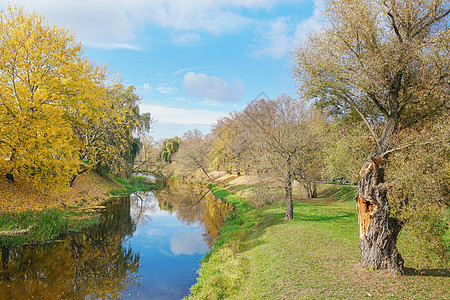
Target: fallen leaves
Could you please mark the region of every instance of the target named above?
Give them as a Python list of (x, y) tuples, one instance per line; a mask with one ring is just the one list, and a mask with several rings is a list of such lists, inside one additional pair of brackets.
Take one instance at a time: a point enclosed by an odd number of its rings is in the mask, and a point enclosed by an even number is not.
[(16, 178), (14, 183), (6, 180), (6, 170), (0, 170), (0, 213), (9, 212), (19, 212), (29, 210), (40, 210), (45, 208), (49, 208), (67, 206), (77, 206), (85, 209), (94, 207), (99, 205), (104, 201), (109, 198), (108, 192), (113, 189), (117, 189), (119, 184), (108, 178), (104, 177), (93, 171), (88, 171), (78, 176), (73, 185), (70, 189), (62, 193), (55, 195), (38, 190), (34, 185), (20, 177)]

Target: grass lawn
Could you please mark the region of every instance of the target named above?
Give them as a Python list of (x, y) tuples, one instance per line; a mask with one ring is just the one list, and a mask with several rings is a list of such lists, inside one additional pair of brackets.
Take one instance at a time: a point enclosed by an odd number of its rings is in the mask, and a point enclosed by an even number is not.
[[(450, 299), (450, 273), (448, 268), (432, 268), (418, 273), (405, 261), (406, 275), (402, 277), (397, 277), (388, 272), (363, 269), (358, 266), (359, 254), (358, 227), (352, 188), (346, 187), (331, 187), (321, 193), (323, 197), (315, 200), (295, 201), (293, 221), (284, 220), (285, 212), (284, 202), (278, 201), (262, 208), (251, 210), (245, 213), (242, 225), (234, 228), (239, 233), (233, 234), (227, 233), (224, 241), (220, 242), (218, 247), (203, 263), (198, 286), (193, 288), (193, 298), (204, 299), (224, 298), (235, 299), (320, 299), (329, 298), (352, 299), (370, 298), (383, 299)], [(208, 284), (208, 279), (214, 277), (224, 283), (231, 276), (234, 280), (230, 281), (218, 291)], [(408, 252), (408, 245), (402, 245), (403, 238), (399, 238), (399, 248), (405, 258), (414, 254)], [(245, 215), (251, 214), (251, 226), (245, 225)], [(228, 224), (224, 230), (232, 233), (234, 229), (227, 229)], [(223, 249), (227, 249), (227, 255), (222, 254)], [(238, 187), (242, 191), (246, 188)]]

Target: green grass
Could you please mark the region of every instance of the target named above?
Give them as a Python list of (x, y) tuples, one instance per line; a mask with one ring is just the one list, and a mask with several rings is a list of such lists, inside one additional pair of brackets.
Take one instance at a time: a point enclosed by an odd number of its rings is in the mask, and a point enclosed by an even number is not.
[[(405, 276), (397, 277), (388, 272), (363, 269), (359, 267), (359, 247), (357, 217), (353, 200), (355, 187), (337, 186), (326, 186), (321, 190), (320, 199), (294, 202), (294, 221), (284, 220), (285, 206), (282, 200), (259, 209), (249, 205), (247, 200), (223, 188), (215, 187), (214, 192), (217, 196), (233, 204), (237, 210), (228, 218), (226, 226), (222, 228), (220, 238), (209, 255), (203, 260), (197, 284), (192, 287), (192, 299), (200, 299), (358, 299), (372, 297), (378, 299), (446, 299), (450, 294), (450, 274), (448, 269), (432, 266), (427, 270), (416, 271), (408, 261), (405, 262)], [(415, 253), (400, 239), (399, 247), (405, 257), (409, 257)], [(244, 192), (246, 187), (240, 186), (237, 190)]]
[(118, 189), (113, 190), (109, 193), (112, 195), (118, 196), (119, 195), (126, 195), (134, 193), (138, 191), (146, 191), (151, 190), (157, 188), (157, 186), (155, 183), (148, 181), (146, 177), (137, 175), (133, 175), (129, 178), (114, 178), (115, 181), (119, 183), (122, 187)]
[[(76, 232), (86, 227), (91, 226), (100, 222), (100, 215), (96, 213), (88, 213), (80, 211), (75, 208), (70, 207), (65, 209), (59, 208), (47, 209), (40, 211), (28, 211), (20, 213), (4, 213), (0, 214), (0, 230), (3, 234), (0, 234), (0, 244), (12, 244), (41, 243), (48, 242), (57, 238), (57, 237), (70, 232)], [(21, 230), (27, 230), (24, 233), (13, 234)]]
[(232, 204), (236, 209), (227, 217), (225, 226), (220, 229), (220, 239), (214, 243), (213, 249), (205, 255), (201, 265), (200, 276), (197, 282), (192, 288), (193, 298), (204, 299), (223, 299), (239, 291), (242, 280), (247, 274), (246, 262), (239, 254), (245, 247), (246, 236), (250, 233), (252, 229), (258, 226), (257, 222), (260, 218), (257, 210), (253, 209), (244, 198), (218, 186), (211, 186), (214, 194), (222, 200)]

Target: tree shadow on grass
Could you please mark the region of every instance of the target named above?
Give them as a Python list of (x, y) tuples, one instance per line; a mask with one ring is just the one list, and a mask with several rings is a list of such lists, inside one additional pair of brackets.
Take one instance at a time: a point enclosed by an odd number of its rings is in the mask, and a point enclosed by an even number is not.
[(448, 269), (417, 269), (405, 267), (404, 269), (405, 273), (405, 276), (420, 276), (439, 277), (450, 277), (450, 270)]
[(317, 215), (318, 216), (310, 215), (304, 215), (296, 214), (298, 215), (293, 217), (297, 220), (311, 222), (323, 222), (342, 219), (352, 218), (356, 217), (356, 213), (341, 213), (338, 215), (333, 216), (329, 216)]
[(285, 213), (283, 212), (275, 213), (266, 213), (261, 216), (262, 220), (247, 236), (245, 240), (245, 252), (255, 247), (268, 243), (260, 238), (265, 234), (267, 229), (271, 227), (279, 224), (284, 221)]
[[(276, 212), (270, 212), (262, 214), (262, 220), (258, 226), (253, 229), (251, 233), (247, 235), (245, 243), (246, 244), (245, 249), (246, 250), (262, 245), (267, 242), (261, 239), (261, 238), (265, 233), (268, 228), (272, 227), (284, 222), (290, 222), (285, 219), (285, 211), (278, 211)], [(349, 218), (352, 219), (356, 218), (356, 213), (350, 213), (344, 212), (336, 213), (332, 216), (323, 215), (323, 214), (318, 215), (314, 215), (304, 214), (298, 212), (296, 213), (294, 207), (294, 221), (315, 222), (330, 222), (342, 220), (345, 222), (347, 222)]]

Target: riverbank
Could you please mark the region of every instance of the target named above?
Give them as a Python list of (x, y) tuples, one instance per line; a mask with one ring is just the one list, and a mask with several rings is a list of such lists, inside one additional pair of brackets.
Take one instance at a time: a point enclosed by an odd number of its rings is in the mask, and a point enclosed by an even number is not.
[(212, 188), (215, 195), (236, 206), (236, 212), (230, 216), (225, 226), (221, 229), (220, 238), (211, 253), (205, 257), (202, 263), (197, 284), (192, 287), (192, 299), (311, 299), (334, 298), (357, 299), (365, 297), (407, 299), (415, 298), (424, 299), (444, 299), (450, 295), (450, 273), (447, 266), (430, 265), (429, 269), (416, 270), (412, 264), (414, 255), (406, 231), (400, 235), (398, 245), (400, 251), (405, 259), (406, 275), (402, 277), (397, 277), (388, 272), (359, 268), (359, 249), (357, 217), (353, 197), (355, 191), (353, 187), (321, 186), (318, 199), (307, 199), (303, 197), (300, 189), (295, 190), (294, 221), (284, 220), (285, 212), (285, 205), (281, 194), (271, 193), (271, 201), (261, 201), (259, 195), (266, 197), (268, 193), (262, 193), (256, 179), (236, 178), (226, 174), (217, 180), (223, 185)]
[(46, 194), (19, 177), (12, 183), (6, 180), (5, 174), (0, 174), (0, 243), (7, 244), (39, 243), (51, 241), (61, 235), (70, 232), (79, 231), (84, 228), (91, 226), (100, 222), (100, 216), (96, 211), (103, 208), (102, 204), (111, 197), (127, 194), (140, 190), (147, 190), (154, 187), (153, 183), (147, 185), (145, 176), (134, 176), (129, 179), (123, 179), (115, 180), (108, 176), (104, 176), (89, 170), (79, 175), (70, 189), (58, 195), (52, 195)]
[(54, 208), (62, 208), (70, 206), (83, 206), (83, 207), (99, 205), (110, 197), (109, 192), (122, 187), (119, 183), (108, 177), (103, 176), (93, 171), (89, 170), (79, 175), (74, 182), (72, 187), (60, 194), (56, 195), (51, 195), (39, 190), (34, 186), (20, 177), (16, 178), (14, 183), (9, 182), (6, 178), (5, 173), (0, 171), (0, 213), (22, 212), (32, 210), (38, 210)]

